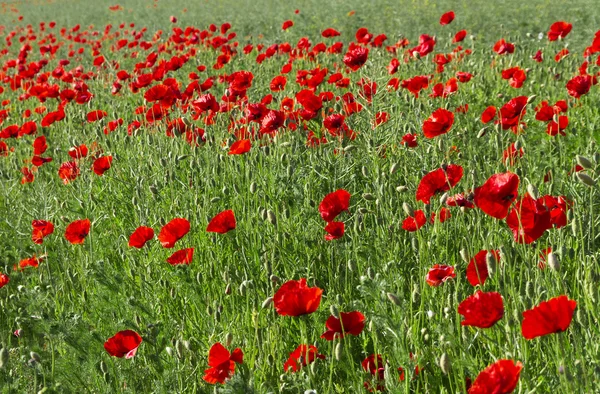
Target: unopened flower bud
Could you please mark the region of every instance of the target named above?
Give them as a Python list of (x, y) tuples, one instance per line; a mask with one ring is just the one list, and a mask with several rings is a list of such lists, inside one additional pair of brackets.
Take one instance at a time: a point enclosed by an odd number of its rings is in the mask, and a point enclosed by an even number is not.
[(589, 186), (593, 186), (596, 184), (595, 180), (588, 175), (584, 173), (580, 172), (577, 172), (576, 175), (579, 181), (584, 184)]
[(450, 372), (451, 366), (451, 362), (450, 357), (446, 354), (448, 353), (443, 353), (439, 361), (442, 372), (446, 375)]
[(547, 259), (548, 265), (551, 269), (555, 271), (559, 271), (560, 269), (560, 261), (558, 256), (554, 252), (550, 252), (549, 254), (548, 252)]
[(592, 162), (587, 158), (585, 156), (577, 155), (576, 158), (577, 163), (582, 167), (586, 169), (592, 169), (594, 166)]
[(395, 305), (399, 306), (401, 305), (401, 301), (400, 300), (395, 294), (391, 293), (387, 293), (387, 295), (388, 299), (394, 303)]

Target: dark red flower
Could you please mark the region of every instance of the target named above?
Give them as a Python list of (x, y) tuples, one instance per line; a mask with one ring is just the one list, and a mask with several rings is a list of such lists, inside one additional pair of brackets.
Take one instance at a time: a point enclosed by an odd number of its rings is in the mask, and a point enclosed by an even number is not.
[(71, 162), (66, 162), (62, 163), (60, 167), (58, 172), (59, 176), (63, 181), (64, 184), (67, 184), (76, 179), (80, 175), (80, 170), (76, 162), (69, 161)]
[(412, 216), (408, 217), (403, 221), (402, 228), (407, 231), (411, 232), (415, 232), (426, 224), (427, 220), (426, 216), (422, 210), (415, 210), (414, 213), (414, 217)]
[(128, 246), (140, 249), (150, 240), (154, 237), (154, 231), (152, 228), (144, 226), (139, 226), (131, 235), (129, 241)]
[(451, 206), (463, 207), (468, 208), (474, 208), (475, 206), (472, 201), (472, 195), (465, 197), (464, 193), (459, 193), (455, 195), (447, 197), (446, 201), (446, 205)]
[(526, 96), (518, 96), (520, 97), (513, 98), (500, 109), (500, 122), (503, 130), (506, 130), (510, 128), (515, 129), (518, 127), (520, 121), (526, 113), (526, 107), (528, 99)]
[(350, 43), (348, 50), (343, 59), (344, 64), (353, 71), (357, 70), (365, 64), (367, 60), (369, 52), (368, 48), (358, 45), (354, 43)]
[(65, 238), (72, 244), (83, 244), (85, 239), (89, 233), (91, 224), (89, 219), (83, 219), (74, 221), (67, 226), (65, 232)]
[(448, 280), (456, 278), (455, 268), (452, 266), (435, 264), (428, 272), (426, 276), (426, 280), (427, 284), (434, 287), (439, 286)]
[(120, 358), (124, 357), (128, 359), (134, 357), (140, 344), (141, 344), (142, 340), (141, 336), (133, 330), (125, 330), (117, 333), (112, 337), (107, 340), (104, 344), (104, 347), (108, 353), (112, 356)]
[(583, 95), (587, 94), (591, 87), (593, 80), (592, 76), (588, 75), (578, 75), (573, 78), (567, 82), (566, 86), (569, 95), (578, 99)]
[(68, 152), (69, 156), (73, 158), (74, 159), (78, 159), (86, 157), (88, 153), (88, 149), (86, 145), (82, 144), (81, 146), (75, 147), (70, 148)]
[(364, 328), (365, 324), (365, 318), (363, 314), (357, 310), (353, 312), (339, 312), (339, 319), (332, 315), (327, 319), (326, 324), (327, 331), (321, 335), (321, 338), (331, 341), (337, 338), (341, 339), (348, 334), (355, 335), (355, 336), (360, 334)]
[(345, 225), (344, 222), (337, 222), (333, 221), (335, 222), (328, 222), (325, 228), (325, 230), (328, 234), (325, 235), (325, 240), (329, 241), (343, 237), (345, 229)]
[(232, 144), (228, 153), (230, 155), (238, 155), (243, 154), (247, 152), (251, 149), (251, 144), (250, 140), (246, 139), (242, 139), (237, 141)]
[(402, 137), (402, 139), (401, 143), (411, 148), (417, 147), (418, 145), (417, 139), (417, 135), (408, 133)]
[(242, 364), (243, 362), (243, 353), (240, 348), (236, 348), (231, 354), (221, 343), (218, 342), (213, 345), (209, 351), (208, 362), (209, 368), (204, 371), (205, 375), (203, 376), (203, 380), (210, 384), (223, 383), (235, 373), (235, 363)]
[(566, 213), (568, 209), (572, 206), (572, 202), (569, 201), (563, 196), (554, 197), (549, 195), (539, 197), (538, 202), (543, 204), (550, 213), (552, 225), (556, 228), (564, 227), (567, 223), (567, 217)]
[(303, 345), (298, 346), (289, 356), (288, 360), (284, 364), (284, 371), (286, 372), (290, 370), (296, 372), (302, 368), (312, 363), (317, 359), (325, 359), (325, 356), (318, 353), (318, 349), (313, 345)]
[(562, 295), (541, 303), (533, 308), (524, 312), (521, 330), (524, 338), (531, 339), (549, 334), (562, 332), (568, 329), (571, 323), (573, 315), (577, 305), (576, 301), (568, 299), (567, 295)]
[(572, 28), (572, 24), (563, 21), (559, 21), (552, 24), (547, 34), (549, 41), (555, 41), (560, 38), (564, 38), (571, 32)]
[(183, 218), (175, 218), (168, 223), (163, 226), (159, 232), (158, 239), (163, 247), (168, 248), (173, 248), (176, 242), (183, 237), (189, 232), (190, 228), (190, 224), (188, 220)]
[(467, 279), (472, 286), (481, 285), (483, 286), (485, 282), (489, 275), (487, 264), (487, 254), (489, 253), (498, 261), (500, 260), (500, 256), (498, 251), (492, 250), (480, 250), (470, 261), (467, 267), (466, 271), (466, 275)]
[(422, 201), (426, 204), (430, 204), (430, 199), (436, 194), (446, 192), (456, 185), (461, 179), (463, 175), (463, 168), (459, 165), (451, 164), (430, 172), (422, 178), (417, 188), (416, 195), (416, 201)]
[(327, 222), (331, 222), (342, 212), (348, 210), (351, 196), (350, 193), (343, 189), (336, 190), (338, 191), (330, 193), (324, 197), (319, 206), (319, 211), (323, 219)]
[(221, 212), (211, 219), (206, 229), (207, 232), (214, 232), (222, 234), (227, 233), (227, 232), (236, 228), (236, 221), (233, 210), (226, 210)]
[(317, 287), (308, 287), (306, 283), (306, 279), (302, 278), (299, 281), (291, 280), (283, 284), (274, 295), (273, 301), (276, 312), (280, 315), (285, 316), (298, 316), (312, 313), (316, 311), (320, 304), (323, 290)]
[(439, 22), (442, 26), (450, 24), (454, 19), (455, 18), (455, 14), (453, 11), (449, 11), (449, 12), (444, 13), (441, 17)]
[(485, 213), (497, 219), (503, 219), (507, 216), (509, 208), (516, 199), (518, 195), (519, 177), (515, 174), (509, 172), (505, 173), (492, 175), (483, 185), (475, 189), (474, 198), (474, 203)]
[(375, 382), (375, 387), (372, 387), (371, 382), (365, 382), (364, 385), (367, 390), (372, 392), (375, 388), (378, 391), (385, 391), (384, 381), (385, 377), (385, 367), (382, 356), (379, 354), (371, 354), (362, 361), (361, 365), (364, 371), (368, 372), (372, 375)]
[(468, 394), (508, 394), (513, 392), (517, 385), (522, 367), (521, 361), (514, 363), (514, 361), (510, 360), (501, 359), (490, 365), (480, 373), (472, 384), (468, 391)]
[(425, 137), (430, 139), (448, 132), (452, 126), (454, 121), (454, 114), (446, 109), (440, 108), (433, 112), (433, 114), (426, 120), (424, 122), (422, 127)]
[(111, 168), (112, 158), (113, 160), (112, 156), (102, 156), (94, 161), (93, 166), (93, 172), (99, 176), (102, 176), (107, 170)]
[(514, 44), (505, 41), (505, 39), (501, 39), (494, 44), (493, 50), (500, 55), (506, 54), (507, 53), (511, 54), (513, 53), (515, 48)]
[(169, 264), (173, 265), (177, 265), (184, 264), (188, 265), (192, 262), (194, 252), (194, 248), (186, 248), (188, 249), (183, 249), (175, 252), (166, 260)]
[(483, 292), (479, 289), (475, 294), (468, 297), (458, 305), (458, 313), (465, 318), (460, 324), (464, 326), (472, 326), (482, 328), (490, 328), (503, 317), (504, 311), (503, 298), (498, 292)]
[(532, 59), (539, 63), (543, 62), (543, 54), (541, 50), (538, 50), (534, 56), (532, 56)]
[(542, 236), (546, 230), (550, 229), (552, 226), (550, 213), (544, 205), (534, 199), (527, 193), (521, 200), (517, 202), (506, 218), (507, 225), (512, 230), (515, 242), (529, 244), (533, 242)]
[(54, 232), (54, 226), (51, 222), (43, 220), (32, 220), (32, 241), (36, 244), (42, 244), (44, 238)]

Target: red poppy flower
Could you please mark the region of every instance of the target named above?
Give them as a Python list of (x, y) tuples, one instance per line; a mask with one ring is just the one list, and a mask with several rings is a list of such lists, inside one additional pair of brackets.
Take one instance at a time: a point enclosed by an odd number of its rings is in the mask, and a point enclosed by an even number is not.
[(159, 231), (158, 239), (163, 247), (168, 248), (173, 248), (176, 242), (183, 237), (189, 232), (190, 228), (190, 224), (188, 220), (183, 218), (175, 218), (161, 228), (160, 233)]
[(172, 265), (177, 265), (184, 264), (188, 265), (192, 262), (194, 252), (194, 248), (188, 248), (181, 250), (177, 251), (170, 256), (166, 261)]
[(513, 392), (517, 385), (522, 367), (523, 367), (520, 361), (515, 363), (511, 360), (501, 359), (490, 365), (480, 373), (472, 384), (468, 391), (468, 394), (508, 394)]
[(449, 196), (446, 200), (446, 205), (451, 206), (463, 207), (468, 208), (474, 208), (475, 206), (472, 201), (472, 195), (465, 197), (464, 193), (459, 193), (453, 196)]
[(0, 289), (9, 283), (10, 279), (9, 279), (8, 275), (0, 273)]
[(429, 271), (426, 276), (426, 281), (428, 285), (433, 286), (439, 286), (448, 280), (456, 278), (455, 268), (452, 266), (435, 264)]
[(524, 338), (531, 339), (542, 336), (567, 330), (571, 323), (572, 317), (577, 305), (576, 301), (568, 299), (567, 295), (562, 295), (541, 303), (533, 308), (524, 312), (521, 330)]
[(350, 43), (348, 50), (343, 59), (344, 64), (353, 71), (357, 70), (365, 64), (367, 60), (369, 52), (368, 48), (358, 45), (354, 43)]
[(506, 54), (507, 53), (511, 54), (513, 53), (515, 48), (514, 44), (505, 41), (505, 39), (501, 39), (494, 44), (493, 50), (500, 55)]
[(108, 116), (107, 115), (106, 111), (100, 110), (96, 110), (89, 112), (87, 115), (87, 121), (90, 123), (100, 120), (106, 116)]
[(552, 24), (547, 34), (549, 41), (555, 41), (560, 38), (564, 38), (571, 32), (572, 28), (572, 24), (563, 21), (559, 21)]
[(526, 106), (528, 100), (526, 96), (520, 96), (512, 99), (503, 106), (500, 110), (500, 122), (503, 130), (506, 130), (510, 128), (515, 129), (518, 127), (520, 121), (526, 113)]
[(75, 147), (70, 148), (68, 152), (69, 156), (73, 158), (74, 159), (78, 159), (86, 157), (88, 153), (88, 149), (86, 145), (82, 144), (81, 146)]
[(567, 134), (563, 131), (569, 126), (569, 119), (566, 115), (562, 115), (557, 117), (558, 122), (553, 121), (555, 120), (550, 121), (547, 125), (546, 133), (551, 136), (562, 135), (560, 136), (564, 136)]
[(58, 172), (59, 176), (63, 181), (64, 184), (67, 184), (76, 179), (80, 175), (80, 170), (76, 162), (65, 162), (61, 164)]
[(331, 341), (337, 338), (341, 339), (347, 334), (358, 336), (363, 331), (365, 324), (365, 318), (363, 314), (357, 311), (347, 313), (343, 312), (339, 313), (340, 317), (331, 316), (327, 319), (326, 324), (327, 331), (321, 335), (321, 338)]
[(10, 150), (8, 146), (4, 141), (0, 141), (0, 157), (7, 157), (9, 154)]
[(497, 113), (496, 107), (492, 106), (488, 106), (483, 112), (481, 116), (481, 119), (482, 123), (486, 124), (488, 123), (496, 117), (496, 111)]
[(523, 83), (527, 78), (525, 71), (519, 67), (513, 67), (502, 71), (502, 78), (509, 81), (510, 86), (514, 88), (518, 88), (522, 87)]
[(129, 241), (128, 246), (140, 249), (145, 245), (147, 241), (151, 240), (154, 236), (154, 231), (152, 228), (144, 226), (139, 226), (131, 235)]
[(230, 155), (236, 155), (243, 154), (247, 152), (251, 149), (251, 144), (250, 140), (246, 139), (242, 139), (237, 141), (232, 144), (228, 153)]
[(33, 166), (33, 171), (26, 167), (20, 168), (23, 175), (23, 176), (21, 180), (21, 184), (31, 183), (34, 181), (36, 168), (34, 167)]
[(112, 158), (113, 160), (112, 156), (104, 156), (95, 160), (93, 164), (93, 170), (98, 176), (102, 176), (107, 170), (111, 168)]
[(452, 216), (450, 211), (447, 207), (442, 207), (440, 210), (438, 215), (436, 215), (436, 212), (432, 212), (430, 218), (430, 224), (434, 224), (436, 220), (436, 217), (439, 223), (443, 223), (448, 220)]
[(411, 232), (415, 232), (426, 224), (427, 220), (426, 216), (422, 210), (415, 210), (414, 213), (414, 217), (412, 216), (408, 217), (403, 221), (402, 228), (407, 231)]
[(422, 178), (417, 188), (416, 195), (416, 201), (422, 201), (426, 204), (430, 204), (430, 200), (436, 193), (443, 193), (449, 190), (457, 184), (461, 179), (463, 175), (463, 168), (459, 165), (451, 164), (430, 172)]
[(45, 136), (40, 136), (35, 139), (33, 143), (34, 153), (34, 155), (40, 155), (44, 153), (47, 149), (48, 147), (47, 143), (46, 138)]
[(510, 229), (512, 230), (515, 242), (529, 244), (533, 242), (542, 236), (546, 230), (550, 229), (552, 226), (550, 213), (544, 205), (534, 199), (527, 193), (521, 200), (517, 202), (506, 218), (506, 222)]
[(282, 30), (286, 30), (294, 25), (293, 21), (289, 20), (283, 22), (282, 26)]
[(519, 178), (516, 174), (508, 172), (506, 173), (492, 175), (483, 185), (475, 189), (474, 196), (474, 203), (485, 213), (497, 219), (504, 219), (507, 215), (511, 205), (516, 199), (518, 194)]
[(51, 222), (43, 220), (32, 220), (32, 241), (36, 244), (42, 244), (44, 238), (54, 232), (54, 226)]
[(480, 250), (470, 261), (467, 267), (466, 271), (466, 275), (467, 279), (472, 286), (481, 285), (483, 286), (485, 282), (489, 275), (486, 259), (488, 253), (491, 253), (497, 262), (501, 259), (498, 251), (492, 250), (489, 251), (485, 250)]
[(523, 147), (518, 150), (517, 151), (515, 143), (512, 143), (508, 148), (503, 151), (503, 162), (507, 165), (514, 166), (517, 158), (522, 157), (523, 157), (524, 153)]
[(409, 53), (413, 54), (418, 53), (419, 57), (424, 57), (433, 51), (436, 43), (435, 38), (432, 37), (426, 34), (422, 34), (419, 38), (419, 43), (416, 47), (409, 49)]
[(410, 91), (417, 99), (419, 96), (419, 92), (422, 90), (427, 88), (429, 83), (429, 76), (416, 76), (402, 81), (401, 86)]
[(66, 228), (65, 233), (65, 238), (72, 244), (83, 244), (85, 239), (89, 233), (91, 224), (89, 219), (84, 219), (71, 222)]
[(214, 232), (222, 234), (227, 233), (227, 232), (236, 228), (236, 222), (233, 210), (227, 210), (218, 214), (211, 220), (206, 229), (207, 232)]
[(473, 76), (471, 73), (459, 71), (455, 73), (457, 78), (461, 83), (465, 83), (469, 82), (472, 78)]
[(454, 43), (462, 42), (466, 36), (467, 32), (466, 30), (462, 30), (458, 32), (454, 35), (453, 42)]
[(566, 86), (569, 95), (578, 99), (583, 95), (588, 93), (592, 85), (593, 79), (590, 75), (578, 75), (573, 78), (567, 82)]
[(402, 139), (401, 143), (406, 146), (412, 148), (417, 147), (418, 145), (417, 139), (417, 135), (408, 133), (402, 137)]
[(569, 52), (570, 51), (566, 48), (562, 48), (555, 56), (555, 61), (558, 62), (559, 62), (567, 56), (568, 56)]
[(43, 257), (38, 258), (34, 255), (33, 257), (20, 260), (19, 265), (19, 269), (23, 269), (27, 267), (31, 267), (36, 268), (40, 265), (39, 264), (43, 259)]
[(218, 342), (213, 345), (209, 351), (208, 362), (209, 368), (204, 371), (205, 373), (203, 380), (210, 384), (223, 383), (235, 373), (235, 363), (242, 364), (243, 362), (243, 353), (240, 348), (236, 348), (231, 354), (221, 343)]
[(344, 222), (328, 222), (325, 228), (325, 230), (328, 234), (325, 235), (325, 240), (329, 241), (343, 237), (345, 228), (345, 226)]
[(376, 386), (373, 388), (370, 382), (365, 382), (364, 386), (367, 390), (371, 392), (375, 390), (380, 391), (385, 391), (385, 387), (383, 383), (385, 376), (385, 366), (381, 354), (371, 354), (362, 361), (361, 365), (364, 371), (369, 372), (373, 377)]
[(351, 196), (350, 193), (343, 189), (336, 190), (338, 191), (330, 193), (324, 197), (319, 206), (319, 211), (323, 219), (327, 222), (331, 222), (342, 212), (348, 210)]
[(433, 114), (426, 120), (424, 122), (422, 127), (425, 137), (430, 139), (448, 132), (452, 126), (454, 121), (454, 114), (446, 109), (440, 108), (433, 112)]
[(328, 28), (324, 30), (323, 30), (321, 34), (324, 38), (328, 38), (338, 36), (340, 36), (340, 32), (332, 28)]
[(455, 14), (453, 11), (449, 11), (449, 12), (444, 13), (441, 17), (439, 22), (442, 26), (450, 24), (454, 19), (455, 18)]
[(108, 353), (112, 356), (120, 358), (124, 357), (127, 359), (134, 357), (138, 348), (142, 341), (142, 338), (139, 334), (132, 330), (125, 330), (117, 333), (112, 337), (108, 339), (104, 344), (104, 347)]
[(274, 307), (278, 314), (284, 316), (298, 316), (312, 313), (316, 311), (320, 304), (323, 290), (317, 287), (308, 287), (306, 283), (306, 279), (302, 278), (299, 281), (291, 280), (285, 283), (278, 289), (273, 298)]
[(548, 195), (539, 198), (538, 201), (545, 206), (550, 213), (552, 225), (556, 228), (564, 227), (567, 223), (567, 218), (566, 211), (571, 207), (572, 203), (562, 196), (555, 197)]
[(503, 298), (498, 292), (483, 292), (479, 289), (475, 294), (468, 297), (458, 305), (458, 313), (465, 318), (460, 324), (464, 326), (472, 326), (482, 328), (490, 328), (503, 317), (504, 311)]
[(302, 368), (312, 363), (317, 359), (325, 359), (325, 356), (318, 353), (318, 349), (313, 345), (303, 345), (298, 346), (289, 356), (288, 360), (284, 364), (284, 371), (286, 372), (290, 370), (290, 369), (294, 372), (296, 372)]

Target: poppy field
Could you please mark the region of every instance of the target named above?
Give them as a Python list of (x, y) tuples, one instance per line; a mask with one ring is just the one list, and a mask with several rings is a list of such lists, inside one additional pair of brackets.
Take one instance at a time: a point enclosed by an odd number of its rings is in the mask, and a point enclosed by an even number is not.
[(384, 393), (600, 393), (600, 269), (600, 195), (597, 182), (600, 169), (600, 12), (589, 2), (423, 2), (269, 2), (132, 0), (120, 2), (35, 1), (0, 4), (0, 393)]

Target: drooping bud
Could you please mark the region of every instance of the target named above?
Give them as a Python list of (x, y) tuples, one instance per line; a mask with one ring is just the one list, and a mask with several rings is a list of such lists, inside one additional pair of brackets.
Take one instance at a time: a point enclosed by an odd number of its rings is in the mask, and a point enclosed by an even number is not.
[(586, 169), (592, 169), (594, 166), (592, 162), (587, 158), (585, 156), (577, 155), (576, 158), (577, 163), (582, 167)]
[(450, 371), (451, 367), (451, 362), (450, 358), (447, 353), (443, 353), (439, 361), (440, 367), (443, 373), (447, 376)]
[(584, 173), (580, 172), (577, 172), (576, 175), (579, 181), (584, 184), (590, 186), (594, 186), (596, 183), (596, 181), (588, 175)]
[(395, 294), (391, 293), (387, 293), (387, 295), (388, 299), (396, 305), (399, 306), (401, 305), (401, 301), (400, 300)]
[(265, 309), (269, 307), (272, 303), (273, 301), (273, 297), (268, 297), (262, 304), (262, 308)]
[(402, 207), (404, 211), (408, 216), (413, 217), (415, 213), (413, 209), (408, 203), (404, 202), (402, 205)]
[(560, 261), (558, 256), (554, 252), (550, 252), (549, 254), (548, 252), (547, 259), (548, 265), (551, 269), (555, 271), (559, 271), (560, 269)]

